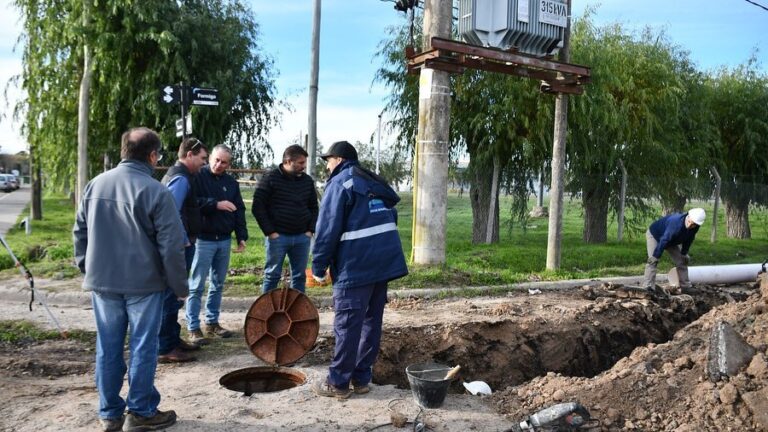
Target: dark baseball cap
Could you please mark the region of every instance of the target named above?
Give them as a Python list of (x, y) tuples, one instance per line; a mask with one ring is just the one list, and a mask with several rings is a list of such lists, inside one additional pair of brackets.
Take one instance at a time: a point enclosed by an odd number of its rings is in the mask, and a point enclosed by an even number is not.
[(358, 161), (358, 155), (356, 150), (353, 145), (346, 141), (339, 141), (332, 144), (329, 149), (326, 153), (320, 156), (323, 160), (327, 160), (327, 158), (332, 156), (339, 157), (349, 160)]

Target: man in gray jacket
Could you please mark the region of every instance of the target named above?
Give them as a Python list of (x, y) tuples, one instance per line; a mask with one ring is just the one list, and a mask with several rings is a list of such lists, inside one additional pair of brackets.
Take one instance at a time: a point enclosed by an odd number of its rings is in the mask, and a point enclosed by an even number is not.
[[(121, 142), (121, 162), (117, 167), (96, 177), (86, 186), (77, 213), (73, 231), (76, 263), (84, 275), (83, 289), (92, 291), (92, 302), (97, 330), (97, 344), (95, 377), (99, 396), (99, 417), (104, 431), (130, 431), (162, 429), (176, 423), (176, 412), (157, 410), (161, 397), (154, 384), (158, 353), (158, 337), (165, 291), (168, 286), (180, 299), (188, 295), (184, 253), (183, 228), (171, 194), (163, 185), (152, 177), (153, 168), (162, 157), (160, 139), (154, 131), (146, 128), (134, 128), (124, 133)], [(130, 363), (127, 368), (123, 356), (125, 338), (129, 324), (131, 329), (130, 342)], [(126, 370), (128, 374), (129, 389), (125, 401), (120, 395)]]

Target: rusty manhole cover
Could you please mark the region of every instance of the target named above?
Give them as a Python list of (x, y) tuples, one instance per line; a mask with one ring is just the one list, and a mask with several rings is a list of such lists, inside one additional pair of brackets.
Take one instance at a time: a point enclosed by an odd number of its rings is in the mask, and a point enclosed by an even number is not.
[(291, 289), (278, 289), (262, 294), (251, 306), (246, 316), (244, 330), (246, 341), (252, 353), (260, 359), (270, 364), (286, 365), (296, 362), (312, 348), (317, 338), (319, 330), (319, 313), (307, 295), (297, 290)]

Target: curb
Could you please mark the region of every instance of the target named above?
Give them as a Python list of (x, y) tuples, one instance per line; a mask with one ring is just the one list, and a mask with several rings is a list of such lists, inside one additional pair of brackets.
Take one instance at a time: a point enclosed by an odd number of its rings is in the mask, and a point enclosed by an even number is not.
[[(390, 289), (388, 293), (388, 299), (416, 297), (430, 299), (435, 298), (450, 297), (452, 293), (465, 293), (469, 291), (480, 294), (531, 290), (552, 291), (573, 289), (586, 285), (591, 285), (603, 283), (615, 283), (627, 285), (639, 285), (642, 280), (642, 276), (632, 276), (630, 277), (611, 277), (605, 278), (531, 282), (494, 286), (454, 287), (417, 289)], [(48, 292), (46, 288), (58, 285), (52, 282), (51, 284), (41, 284), (36, 289), (36, 302), (40, 302), (40, 297), (45, 295), (48, 305), (64, 305), (91, 308), (91, 298), (90, 293), (83, 291)], [(29, 302), (30, 296), (28, 286), (24, 283), (19, 282), (9, 286), (0, 286), (0, 300), (18, 302)], [(253, 303), (257, 297), (228, 297), (224, 296), (221, 305), (222, 310), (237, 311), (247, 311)], [(317, 308), (333, 307), (333, 296), (309, 296)], [(667, 283), (667, 276), (659, 274), (657, 278), (657, 283)]]

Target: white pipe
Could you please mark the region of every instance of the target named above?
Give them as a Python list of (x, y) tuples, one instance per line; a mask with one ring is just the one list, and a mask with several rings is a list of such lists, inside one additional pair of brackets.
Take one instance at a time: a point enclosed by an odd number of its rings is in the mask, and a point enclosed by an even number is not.
[[(762, 264), (756, 264), (720, 265), (688, 267), (690, 283), (723, 284), (750, 282), (756, 281), (757, 275), (762, 270)], [(679, 286), (679, 280), (676, 267), (668, 272), (668, 281), (671, 286)]]

